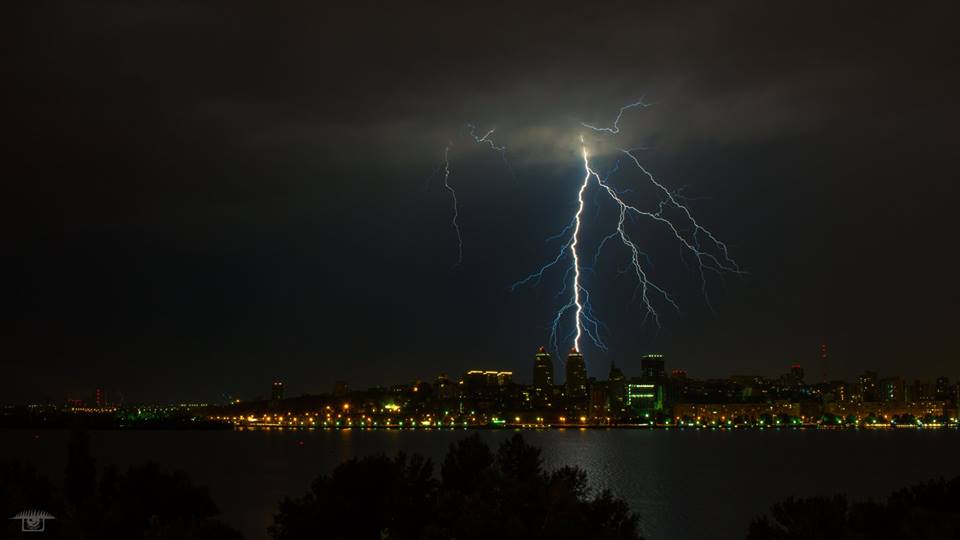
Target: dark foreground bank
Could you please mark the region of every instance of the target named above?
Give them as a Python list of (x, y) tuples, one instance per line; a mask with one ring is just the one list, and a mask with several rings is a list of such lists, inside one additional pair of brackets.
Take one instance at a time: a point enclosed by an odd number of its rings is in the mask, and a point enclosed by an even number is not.
[[(476, 434), (452, 443), (436, 474), (433, 462), (419, 455), (376, 456), (350, 459), (335, 468), (332, 474), (318, 477), (307, 494), (282, 499), (268, 535), (279, 540), (330, 538), (358, 539), (533, 538), (591, 538), (625, 540), (639, 539), (638, 518), (625, 503), (606, 490), (594, 493), (588, 487), (586, 472), (571, 465), (545, 471), (540, 449), (526, 443), (519, 432), (493, 450)], [(11, 516), (38, 508), (53, 518), (44, 523), (44, 538), (124, 540), (234, 540), (242, 538), (240, 533), (216, 518), (219, 511), (206, 488), (195, 486), (184, 472), (169, 472), (152, 462), (120, 472), (114, 466), (100, 470), (90, 452), (87, 432), (77, 430), (71, 434), (63, 486), (58, 488), (21, 459), (0, 462), (1, 511)], [(8, 520), (2, 538), (20, 538), (34, 524), (24, 520)]]
[[(422, 446), (410, 445), (412, 434), (395, 434), (393, 447), (378, 433), (348, 437), (317, 434), (315, 438), (241, 433), (171, 435), (143, 433), (153, 450), (132, 444), (131, 434), (92, 433), (95, 460), (79, 435), (40, 433), (31, 445), (17, 444), (21, 431), (4, 438), (7, 459), (0, 458), (0, 510), (11, 516), (28, 507), (54, 514), (44, 536), (19, 532), (20, 522), (4, 520), (3, 538), (240, 538), (232, 526), (239, 526), (246, 538), (342, 538), (473, 538), (522, 534), (527, 538), (633, 538), (639, 531), (651, 538), (691, 537), (663, 526), (676, 516), (712, 521), (713, 538), (743, 538), (749, 531), (750, 538), (956, 538), (957, 481), (928, 483), (868, 502), (867, 497), (887, 494), (893, 487), (944, 474), (957, 474), (944, 461), (913, 446), (929, 438), (865, 433), (854, 438), (839, 434), (804, 435), (800, 434), (766, 435), (763, 453), (754, 455), (753, 465), (729, 463), (738, 471), (739, 484), (727, 484), (711, 473), (713, 461), (727, 462), (726, 453), (743, 454), (743, 445), (761, 451), (748, 436), (678, 434), (670, 456), (661, 455), (654, 461), (685, 494), (680, 499), (662, 490), (642, 467), (667, 442), (654, 434), (574, 432), (559, 438), (555, 432), (523, 433), (545, 447), (543, 466), (540, 451), (510, 433), (440, 433), (416, 435)], [(900, 478), (899, 482), (857, 491), (837, 471), (821, 475), (794, 463), (820, 482), (815, 492), (788, 474), (793, 467), (784, 468), (784, 436), (801, 437), (809, 459), (814, 448), (850, 449), (843, 441), (874, 447), (874, 454), (860, 455), (857, 479)], [(893, 468), (875, 468), (871, 455), (897, 449), (927, 455), (932, 466), (912, 469), (908, 460)], [(697, 511), (696, 501), (705, 497), (739, 511), (740, 518), (722, 522), (725, 513)], [(833, 489), (848, 492), (850, 497), (818, 497), (784, 500), (762, 518), (755, 517), (774, 501), (791, 494), (829, 494)], [(194, 485), (188, 477), (156, 465), (137, 465), (144, 456), (187, 470), (214, 491)], [(778, 453), (779, 472), (765, 471), (758, 455)], [(600, 491), (588, 492), (588, 486), (612, 486), (630, 505)], [(22, 461), (24, 457), (56, 480), (48, 481)], [(696, 484), (683, 483), (685, 467), (697, 472)], [(283, 481), (276, 473), (289, 470), (301, 479), (296, 482)], [(187, 460), (178, 442), (187, 442), (195, 459)], [(237, 507), (238, 501), (262, 500), (262, 506)], [(639, 497), (628, 487), (639, 480), (637, 487), (650, 496)], [(224, 482), (220, 471), (229, 471), (238, 481)], [(310, 482), (310, 472), (332, 471)], [(223, 504), (225, 518), (218, 514), (214, 499)], [(572, 462), (584, 468), (591, 477), (568, 466)], [(951, 439), (942, 439), (936, 446), (951, 447)], [(267, 445), (252, 454), (248, 445)], [(819, 464), (826, 472), (835, 459)], [(750, 481), (754, 474), (764, 479), (762, 484)], [(650, 497), (665, 503), (650, 507)], [(280, 452), (290, 442), (295, 450)], [(321, 457), (332, 451), (333, 462)]]

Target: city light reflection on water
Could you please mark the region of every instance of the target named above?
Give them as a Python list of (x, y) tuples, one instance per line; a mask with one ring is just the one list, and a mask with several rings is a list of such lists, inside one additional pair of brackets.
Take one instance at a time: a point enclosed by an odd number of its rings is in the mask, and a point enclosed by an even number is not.
[[(892, 490), (932, 478), (960, 476), (960, 433), (956, 430), (921, 431), (913, 430), (747, 430), (743, 431), (558, 429), (522, 431), (528, 441), (542, 448), (546, 468), (575, 464), (585, 469), (593, 489), (609, 488), (641, 515), (641, 530), (646, 538), (743, 538), (750, 520), (782, 497), (844, 492), (855, 498), (882, 497)], [(184, 469), (199, 484), (208, 486), (226, 521), (241, 529), (248, 540), (263, 538), (280, 498), (304, 493), (318, 473), (329, 472), (344, 459), (371, 454), (420, 453), (433, 459), (437, 471), (449, 444), (473, 432), (465, 429), (353, 430), (192, 431), (93, 431), (91, 441), (99, 465), (113, 463), (123, 467), (152, 460), (166, 467)], [(0, 457), (25, 457), (58, 483), (65, 463), (67, 432), (60, 431), (0, 430)], [(480, 430), (481, 437), (494, 447), (514, 432), (510, 430)]]

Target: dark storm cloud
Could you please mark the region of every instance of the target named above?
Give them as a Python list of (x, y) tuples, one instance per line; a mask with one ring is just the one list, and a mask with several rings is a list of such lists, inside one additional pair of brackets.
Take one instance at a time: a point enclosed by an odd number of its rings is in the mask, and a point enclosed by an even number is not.
[[(617, 332), (611, 357), (628, 358), (642, 348), (665, 349), (695, 373), (774, 372), (789, 358), (802, 357), (825, 335), (835, 344), (843, 376), (868, 365), (892, 371), (905, 353), (930, 358), (916, 368), (925, 376), (947, 368), (947, 301), (957, 293), (946, 269), (952, 266), (949, 210), (956, 199), (951, 161), (957, 116), (958, 65), (955, 10), (948, 2), (919, 5), (723, 3), (452, 5), (279, 3), (36, 2), (5, 19), (3, 60), (7, 177), (3, 191), (15, 280), (8, 318), (15, 367), (39, 360), (68, 375), (32, 392), (60, 393), (104, 383), (154, 396), (164, 393), (135, 383), (163, 361), (198, 374), (178, 396), (253, 391), (277, 373), (318, 383), (341, 376), (366, 384), (460, 369), (506, 350), (502, 367), (527, 370), (525, 351), (541, 341), (551, 293), (503, 296), (503, 289), (547, 254), (541, 240), (566, 220), (571, 159), (580, 121), (610, 122), (620, 106), (644, 94), (655, 106), (624, 118), (624, 145), (643, 144), (656, 173), (711, 199), (696, 208), (732, 244), (752, 275), (719, 291), (720, 317), (688, 311), (657, 335), (637, 327), (637, 308), (606, 308)], [(422, 186), (448, 141), (454, 141), (472, 260), (456, 271), (449, 270), (448, 201)], [(460, 135), (464, 121), (495, 128), (519, 172), (515, 182)], [(392, 351), (361, 369), (343, 364), (373, 339)]]
[(643, 94), (660, 105), (637, 124), (646, 133), (681, 140), (740, 140), (824, 127), (839, 115), (876, 122), (922, 102), (948, 106), (954, 89), (940, 77), (955, 61), (948, 52), (954, 41), (950, 20), (938, 10), (911, 10), (848, 4), (840, 7), (818, 4), (771, 10), (762, 3), (727, 5), (582, 6), (574, 8), (472, 6), (450, 13), (430, 5), (357, 8), (245, 4), (226, 6), (155, 3), (103, 3), (63, 6), (40, 13), (21, 30), (32, 53), (17, 81), (80, 114), (85, 133), (95, 116), (119, 138), (137, 121), (169, 123), (178, 135), (199, 131), (239, 145), (306, 147), (326, 157), (398, 149), (393, 155), (413, 159), (448, 137), (464, 120), (518, 129), (520, 147), (543, 145), (543, 126), (568, 129), (572, 119), (610, 119), (619, 104)]

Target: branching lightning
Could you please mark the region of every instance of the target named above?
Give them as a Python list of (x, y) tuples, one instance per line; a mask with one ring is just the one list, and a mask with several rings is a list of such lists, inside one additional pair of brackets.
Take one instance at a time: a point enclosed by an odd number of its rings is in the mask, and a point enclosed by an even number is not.
[[(451, 173), (450, 162), (450, 150), (453, 145), (451, 140), (444, 149), (442, 164), (428, 178), (428, 187), (431, 179), (442, 169), (443, 173), (443, 187), (450, 193), (452, 210), (451, 226), (455, 232), (457, 244), (457, 261), (455, 267), (463, 263), (463, 243), (461, 231), (458, 221), (459, 215), (459, 209), (457, 195), (455, 190), (449, 181)], [(491, 137), (495, 130), (491, 129), (481, 136), (476, 134), (477, 127), (472, 124), (465, 124), (464, 129), (475, 143), (487, 145), (499, 154), (505, 166), (513, 176), (513, 170), (506, 157), (506, 146), (502, 145), (498, 146)]]
[(620, 108), (618, 114), (611, 127), (599, 127), (582, 122), (581, 125), (592, 130), (600, 132), (606, 132), (612, 134), (617, 134), (620, 132), (619, 123), (625, 111), (638, 107), (647, 108), (653, 105), (646, 102), (642, 96), (638, 101), (631, 103)]
[[(577, 194), (576, 211), (572, 220), (559, 234), (550, 237), (548, 241), (563, 238), (569, 234), (556, 256), (536, 271), (511, 286), (513, 290), (528, 284), (536, 286), (547, 271), (556, 266), (566, 264), (560, 296), (565, 294), (571, 277), (569, 301), (560, 307), (552, 321), (550, 341), (553, 349), (559, 353), (559, 342), (572, 338), (573, 348), (579, 351), (581, 338), (586, 335), (596, 347), (602, 350), (607, 349), (600, 332), (603, 325), (595, 316), (591, 305), (589, 292), (584, 283), (584, 270), (593, 271), (598, 264), (601, 251), (611, 241), (617, 239), (629, 252), (628, 267), (620, 272), (630, 272), (636, 280), (633, 299), (639, 299), (645, 311), (645, 320), (650, 319), (659, 327), (659, 315), (653, 299), (658, 298), (679, 312), (679, 306), (673, 297), (649, 278), (648, 271), (652, 264), (648, 256), (640, 249), (627, 231), (627, 217), (650, 220), (664, 226), (696, 261), (703, 294), (708, 304), (706, 272), (743, 274), (736, 262), (730, 257), (728, 247), (697, 221), (678, 193), (671, 192), (644, 167), (631, 149), (619, 149), (621, 153), (630, 159), (662, 196), (657, 202), (655, 211), (645, 210), (626, 202), (623, 197), (630, 189), (618, 191), (609, 184), (609, 178), (619, 170), (619, 160), (607, 175), (601, 176), (591, 165), (591, 157), (582, 134), (579, 139), (584, 172)], [(602, 239), (595, 250), (592, 267), (583, 266), (580, 253), (585, 196), (593, 183), (619, 208), (615, 230)], [(646, 108), (651, 105), (641, 99), (621, 108), (611, 127), (603, 127), (582, 123), (583, 126), (597, 132), (613, 135), (620, 133), (619, 123), (626, 110), (638, 107)], [(574, 332), (562, 338), (559, 334), (561, 325), (569, 312), (573, 313)], [(669, 218), (667, 211), (670, 207), (680, 212), (682, 223)], [(705, 240), (713, 251), (701, 246)]]
[[(595, 276), (601, 253), (610, 243), (618, 243), (626, 248), (628, 255), (625, 267), (618, 269), (621, 274), (629, 274), (635, 282), (633, 298), (639, 301), (644, 310), (644, 321), (650, 320), (659, 328), (661, 319), (656, 306), (663, 303), (680, 312), (679, 304), (666, 290), (651, 280), (652, 261), (628, 232), (628, 225), (648, 220), (668, 231), (688, 256), (680, 257), (686, 265), (688, 259), (694, 260), (706, 303), (710, 305), (707, 284), (707, 272), (740, 274), (744, 273), (730, 255), (728, 246), (698, 221), (685, 203), (693, 199), (682, 196), (681, 190), (671, 191), (642, 164), (636, 153), (644, 148), (616, 148), (622, 155), (605, 175), (600, 175), (591, 163), (592, 156), (585, 138), (581, 133), (579, 150), (583, 171), (576, 198), (576, 209), (572, 218), (559, 233), (548, 238), (547, 242), (562, 241), (555, 256), (535, 271), (512, 285), (512, 291), (524, 286), (537, 286), (548, 272), (556, 268), (562, 269), (562, 286), (556, 297), (565, 299), (551, 321), (550, 344), (555, 351), (561, 351), (560, 344), (572, 342), (573, 348), (579, 352), (582, 339), (588, 339), (598, 349), (607, 350), (602, 335), (605, 326), (595, 315), (586, 281), (589, 274)], [(615, 205), (617, 216), (615, 228), (601, 239), (593, 253), (591, 266), (586, 265), (581, 251), (584, 247), (585, 209), (588, 193), (592, 193), (598, 217), (601, 210), (599, 197)], [(628, 202), (625, 197), (634, 191), (628, 188), (616, 189), (610, 183), (611, 177), (621, 172), (621, 159), (633, 163), (656, 195), (647, 209)], [(457, 195), (450, 182), (451, 170), (450, 159), (451, 141), (444, 150), (442, 164), (434, 174), (443, 171), (443, 185), (450, 193), (453, 208), (452, 227), (456, 233), (458, 248), (457, 265), (463, 261), (463, 244), (458, 220), (459, 214)], [(469, 136), (473, 143), (487, 146), (500, 155), (506, 168), (513, 174), (513, 170), (506, 158), (506, 147), (493, 141), (494, 129), (483, 131), (473, 124), (465, 124), (461, 133)], [(632, 109), (651, 107), (649, 103), (642, 98), (620, 108), (611, 126), (605, 127), (581, 122), (582, 126), (605, 137), (618, 135), (624, 114)], [(561, 329), (572, 325), (573, 329), (561, 336)]]
[(471, 138), (478, 144), (485, 144), (498, 153), (499, 153), (504, 164), (504, 165), (513, 176), (513, 170), (506, 157), (506, 148), (504, 145), (498, 146), (491, 137), (496, 128), (493, 128), (487, 131), (484, 135), (480, 136), (476, 134), (477, 127), (472, 124), (466, 124), (465, 127), (468, 131)]

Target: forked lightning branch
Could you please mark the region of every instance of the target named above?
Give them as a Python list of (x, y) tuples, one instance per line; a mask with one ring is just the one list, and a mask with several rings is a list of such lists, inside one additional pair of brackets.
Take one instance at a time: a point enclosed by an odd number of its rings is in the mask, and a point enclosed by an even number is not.
[[(658, 304), (679, 311), (680, 305), (666, 290), (652, 281), (649, 276), (650, 258), (628, 231), (628, 222), (647, 221), (652, 226), (663, 228), (693, 260), (705, 301), (709, 304), (707, 274), (744, 273), (729, 253), (727, 245), (697, 220), (678, 192), (670, 190), (643, 165), (633, 149), (615, 145), (623, 160), (632, 164), (657, 195), (650, 209), (624, 199), (629, 190), (618, 191), (609, 183), (611, 176), (620, 172), (620, 161), (616, 162), (608, 173), (601, 175), (591, 163), (592, 153), (582, 132), (578, 137), (583, 176), (577, 187), (575, 211), (567, 226), (549, 240), (562, 240), (561, 244), (554, 257), (530, 274), (511, 285), (512, 291), (527, 286), (536, 286), (548, 272), (557, 272), (562, 276), (559, 296), (565, 298), (550, 322), (550, 343), (555, 352), (570, 346), (578, 352), (585, 337), (597, 349), (607, 350), (602, 334), (604, 326), (595, 313), (585, 278), (590, 267), (585, 266), (585, 260), (591, 260), (594, 267), (605, 246), (612, 241), (621, 243), (628, 252), (627, 269), (634, 279), (634, 297), (644, 308), (644, 321), (650, 320), (659, 327)], [(592, 189), (610, 200), (617, 210), (616, 225), (596, 246), (592, 259), (584, 259), (583, 244), (585, 200)], [(451, 196), (453, 217), (451, 223), (457, 238), (457, 264), (463, 261), (463, 247), (456, 193), (451, 180), (450, 143), (443, 153), (443, 184)], [(620, 123), (626, 113), (633, 109), (650, 107), (643, 99), (620, 108), (612, 124), (606, 127), (584, 123), (580, 126), (600, 137), (615, 138), (621, 133)], [(478, 136), (475, 126), (468, 124), (465, 128), (472, 143), (488, 146), (499, 155), (512, 175), (513, 171), (506, 159), (506, 146), (497, 144), (492, 140), (493, 128)]]

